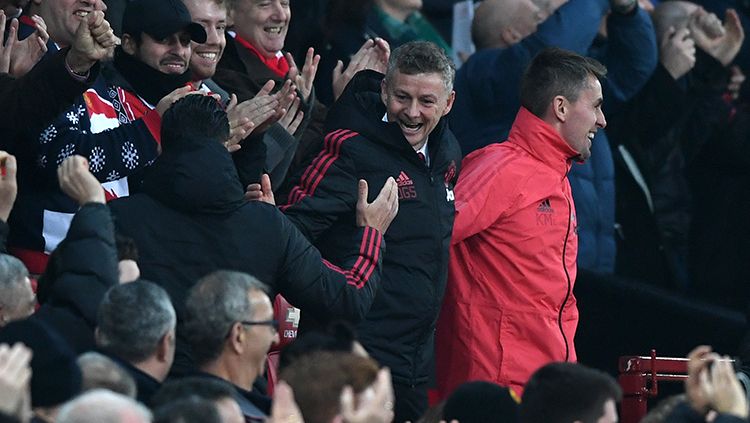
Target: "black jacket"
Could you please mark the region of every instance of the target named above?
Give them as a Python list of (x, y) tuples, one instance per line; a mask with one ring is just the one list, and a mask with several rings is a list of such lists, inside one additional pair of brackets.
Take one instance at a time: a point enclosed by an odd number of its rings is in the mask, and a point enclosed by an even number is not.
[(66, 237), (51, 256), (47, 270), (39, 280), (38, 297), (41, 307), (31, 318), (41, 320), (58, 331), (77, 354), (94, 349), (94, 332), (99, 304), (109, 288), (118, 284), (118, 259), (114, 236), (114, 228), (108, 207), (104, 204), (90, 203), (85, 205), (76, 213)]
[(395, 177), (399, 186), (399, 212), (385, 235), (388, 248), (384, 258), (383, 284), (366, 319), (357, 326), (357, 333), (362, 343), (377, 360), (390, 367), (395, 381), (406, 384), (425, 383), (430, 373), (430, 364), (433, 354), (433, 335), (445, 288), (449, 246), (454, 217), (453, 186), (457, 179), (461, 153), (456, 141), (443, 118), (430, 136), (428, 143), (429, 167), (422, 161), (403, 135), (398, 125), (381, 121), (386, 111), (379, 94), (382, 75), (371, 70), (356, 75), (338, 101), (329, 111), (325, 146), (289, 195), (289, 204), (281, 208), (302, 232), (319, 247), (324, 256), (337, 260), (343, 260), (349, 252), (348, 242), (355, 228), (355, 213), (358, 179), (365, 179), (369, 186), (369, 201), (373, 201), (389, 176)]
[[(178, 325), (184, 315), (184, 303), (189, 289), (202, 277), (216, 270), (234, 270), (252, 274), (270, 287), (273, 294), (280, 293), (292, 304), (317, 319), (342, 318), (355, 321), (361, 319), (369, 309), (379, 285), (382, 235), (371, 227), (359, 228), (349, 240), (350, 255), (339, 269), (325, 263), (318, 251), (304, 237), (275, 207), (261, 202), (247, 202), (243, 200), (244, 192), (230, 155), (221, 144), (213, 140), (183, 139), (173, 145), (162, 139), (163, 152), (145, 175), (142, 192), (110, 203), (118, 231), (134, 239), (139, 250), (139, 265), (144, 278), (155, 281), (168, 292), (177, 311)], [(178, 328), (178, 349), (177, 372), (189, 370), (185, 347)]]

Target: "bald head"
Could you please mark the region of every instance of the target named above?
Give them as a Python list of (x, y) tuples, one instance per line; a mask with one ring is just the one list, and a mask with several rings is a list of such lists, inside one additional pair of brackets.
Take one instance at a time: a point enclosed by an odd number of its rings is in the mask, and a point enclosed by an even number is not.
[(98, 389), (89, 392), (80, 396), (63, 406), (57, 418), (56, 423), (151, 423), (152, 416), (149, 410), (139, 403), (129, 397), (106, 390)]
[(670, 27), (672, 27), (677, 30), (687, 27), (691, 17), (700, 7), (693, 3), (685, 1), (668, 1), (660, 4), (655, 8), (652, 14), (652, 18), (657, 36), (657, 39), (661, 39), (668, 32)]
[(524, 38), (536, 32), (538, 24), (548, 15), (536, 5), (533, 0), (484, 0), (477, 8), (472, 25), (472, 38), (478, 50), (493, 48), (506, 48), (519, 42)]

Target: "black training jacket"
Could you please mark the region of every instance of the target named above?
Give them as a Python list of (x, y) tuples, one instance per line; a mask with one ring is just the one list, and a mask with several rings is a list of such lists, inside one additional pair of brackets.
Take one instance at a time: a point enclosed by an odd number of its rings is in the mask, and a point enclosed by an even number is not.
[(358, 185), (358, 179), (366, 179), (369, 187), (369, 201), (373, 201), (389, 176), (395, 177), (399, 187), (399, 212), (385, 235), (387, 248), (384, 258), (382, 284), (370, 311), (357, 328), (358, 337), (372, 356), (391, 369), (395, 382), (413, 385), (427, 382), (433, 355), (434, 329), (445, 288), (449, 247), (454, 215), (453, 187), (457, 179), (461, 154), (456, 140), (442, 119), (430, 136), (428, 143), (430, 166), (426, 165), (404, 137), (397, 123), (382, 122), (386, 111), (380, 97), (380, 85), (383, 75), (373, 71), (365, 71), (357, 74), (335, 105), (329, 110), (324, 147), (302, 175), (282, 210), (325, 256), (335, 261), (347, 258), (351, 248), (349, 240), (356, 229), (355, 220)]

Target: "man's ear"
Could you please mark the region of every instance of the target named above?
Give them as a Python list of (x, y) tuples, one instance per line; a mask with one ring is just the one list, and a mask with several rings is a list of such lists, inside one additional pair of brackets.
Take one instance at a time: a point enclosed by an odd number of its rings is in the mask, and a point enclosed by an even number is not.
[(445, 110), (443, 111), (442, 116), (444, 116), (448, 114), (451, 110), (454, 103), (455, 98), (456, 94), (455, 91), (452, 90), (448, 97)]
[(172, 337), (174, 336), (173, 331), (170, 330), (164, 335), (160, 338), (156, 352), (157, 358), (160, 362), (164, 362), (168, 361), (170, 356), (170, 352), (173, 341)]
[(553, 98), (552, 103), (552, 111), (555, 118), (561, 122), (565, 122), (567, 118), (567, 113), (569, 110), (569, 102), (564, 96), (558, 95)]
[(245, 336), (247, 336), (241, 323), (235, 322), (232, 326), (230, 330), (230, 334), (227, 341), (228, 343), (228, 347), (234, 352), (238, 354), (244, 352), (244, 347), (243, 343)]
[(134, 38), (127, 34), (123, 34), (121, 37), (121, 45), (124, 52), (130, 55), (135, 55), (137, 48), (137, 44)]

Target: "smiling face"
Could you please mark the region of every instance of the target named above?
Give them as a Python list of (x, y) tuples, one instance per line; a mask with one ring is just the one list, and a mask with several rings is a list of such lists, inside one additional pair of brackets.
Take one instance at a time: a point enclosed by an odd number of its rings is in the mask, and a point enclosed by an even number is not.
[(248, 41), (266, 57), (271, 58), (275, 56), (278, 51), (282, 50), (287, 33), (291, 15), (289, 0), (238, 0), (232, 11), (233, 28), (240, 36)]
[(560, 127), (560, 132), (563, 138), (579, 155), (580, 161), (590, 158), (592, 142), (597, 130), (606, 126), (606, 121), (602, 109), (603, 98), (601, 85), (597, 78), (590, 75), (587, 83), (579, 93), (578, 99), (573, 103), (562, 97), (566, 109)]
[(183, 0), (187, 7), (194, 22), (201, 24), (205, 30), (207, 35), (207, 39), (205, 43), (201, 44), (194, 42), (192, 44), (192, 54), (190, 60), (190, 68), (196, 81), (211, 78), (215, 73), (217, 64), (221, 57), (226, 44), (225, 31), (227, 24), (227, 10), (223, 4), (214, 0)]
[(102, 0), (33, 0), (33, 4), (32, 13), (36, 13), (42, 17), (47, 25), (51, 40), (62, 46), (70, 46), (75, 38), (75, 34), (80, 23), (90, 12), (98, 10), (105, 11), (107, 7)]
[(162, 40), (157, 40), (145, 33), (141, 33), (141, 42), (139, 46), (135, 40), (127, 34), (123, 34), (123, 48), (125, 52), (136, 57), (139, 60), (151, 67), (163, 73), (167, 74), (180, 75), (187, 71), (189, 62), (191, 55), (191, 42), (190, 35), (185, 31), (181, 31), (167, 37)]
[(387, 109), (388, 121), (398, 123), (406, 139), (415, 150), (419, 150), (426, 142), (430, 133), (434, 130), (440, 119), (450, 111), (455, 97), (455, 92), (447, 88), (440, 74), (435, 73), (408, 75), (396, 70), (387, 80), (383, 80), (381, 87), (381, 98)]

